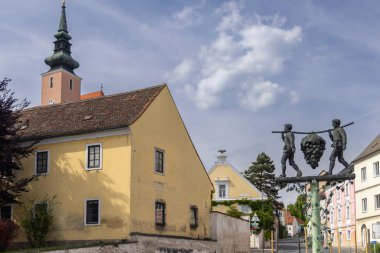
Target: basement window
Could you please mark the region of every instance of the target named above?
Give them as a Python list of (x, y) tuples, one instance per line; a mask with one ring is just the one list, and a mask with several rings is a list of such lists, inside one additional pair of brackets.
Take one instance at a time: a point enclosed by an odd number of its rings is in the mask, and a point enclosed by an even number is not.
[(100, 200), (98, 199), (87, 199), (89, 200), (85, 200), (85, 225), (100, 225)]
[(190, 209), (190, 226), (191, 228), (195, 228), (198, 227), (198, 208), (195, 206), (191, 206)]
[(166, 204), (162, 201), (156, 201), (155, 204), (155, 224), (159, 226), (165, 226), (165, 222), (166, 208)]

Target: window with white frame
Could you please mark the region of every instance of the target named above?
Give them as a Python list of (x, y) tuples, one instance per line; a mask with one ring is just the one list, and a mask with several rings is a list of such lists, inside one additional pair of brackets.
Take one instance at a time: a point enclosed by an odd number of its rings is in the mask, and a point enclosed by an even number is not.
[(98, 199), (89, 199), (85, 201), (85, 225), (100, 225), (100, 200)]
[(375, 195), (375, 209), (380, 209), (380, 194), (376, 194), (378, 195)]
[(224, 184), (219, 184), (218, 187), (219, 185), (218, 190), (218, 197), (221, 198), (226, 198), (226, 185)]
[(86, 159), (87, 163), (87, 170), (100, 169), (101, 169), (102, 165), (102, 144), (98, 143), (94, 144), (88, 144), (87, 147), (87, 155)]
[(349, 191), (350, 189), (349, 184), (350, 186), (349, 182), (346, 182), (345, 185), (345, 196), (349, 196)]
[(334, 241), (335, 237), (334, 239), (335, 236), (334, 233), (331, 233), (331, 241)]
[(379, 161), (378, 161), (374, 163), (373, 164), (373, 171), (374, 177), (378, 177), (380, 176)]
[(49, 168), (49, 152), (45, 150), (46, 151), (37, 151), (36, 154), (36, 163), (35, 174), (38, 175), (48, 174)]
[(367, 212), (367, 198), (363, 198), (362, 201), (362, 210), (363, 214), (365, 212)]
[(4, 205), (0, 207), (0, 217), (2, 220), (11, 219), (12, 217), (12, 206), (10, 205)]
[(349, 230), (347, 230), (347, 240), (351, 240), (351, 231)]
[(164, 151), (159, 149), (155, 149), (155, 172), (163, 174), (164, 172)]
[(350, 219), (350, 206), (346, 206), (346, 219)]
[(338, 208), (338, 219), (340, 222), (342, 218), (341, 209), (342, 208)]
[(362, 183), (364, 180), (365, 182), (367, 178), (366, 171), (366, 167), (362, 167), (364, 168), (361, 168), (361, 179)]

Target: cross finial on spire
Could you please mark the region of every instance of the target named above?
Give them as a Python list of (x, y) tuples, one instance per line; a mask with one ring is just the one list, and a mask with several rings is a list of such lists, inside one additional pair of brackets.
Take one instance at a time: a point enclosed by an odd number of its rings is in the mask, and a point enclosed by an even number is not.
[(103, 83), (101, 83), (101, 91), (103, 91)]
[(62, 0), (62, 5), (64, 8), (65, 4), (65, 0)]

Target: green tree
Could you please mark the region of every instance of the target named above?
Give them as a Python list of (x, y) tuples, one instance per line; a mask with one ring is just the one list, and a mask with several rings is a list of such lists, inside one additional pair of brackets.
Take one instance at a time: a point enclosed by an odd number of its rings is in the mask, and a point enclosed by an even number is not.
[(30, 104), (25, 100), (19, 101), (14, 97), (14, 93), (9, 90), (8, 87), (10, 80), (5, 78), (0, 83), (0, 206), (6, 204), (21, 204), (19, 201), (19, 197), (22, 193), (27, 191), (27, 187), (30, 181), (34, 180), (34, 177), (28, 178), (16, 178), (15, 171), (22, 170), (21, 160), (31, 154), (33, 150), (31, 146), (24, 146), (20, 145), (21, 140), (19, 135), (20, 129), (28, 122), (20, 122), (20, 118), (22, 113), (22, 110)]
[(258, 189), (262, 192), (269, 198), (275, 201), (279, 198), (278, 193), (279, 189), (277, 184), (275, 182), (275, 173), (274, 175), (275, 167), (270, 157), (263, 152), (258, 155), (255, 162), (252, 162), (252, 165), (248, 169), (243, 172), (244, 177), (248, 180)]
[(293, 204), (288, 205), (287, 208), (290, 211), (291, 215), (292, 215), (301, 219), (304, 221), (306, 221), (306, 212), (305, 208), (307, 199), (306, 198), (306, 194), (302, 194), (298, 196), (295, 203)]

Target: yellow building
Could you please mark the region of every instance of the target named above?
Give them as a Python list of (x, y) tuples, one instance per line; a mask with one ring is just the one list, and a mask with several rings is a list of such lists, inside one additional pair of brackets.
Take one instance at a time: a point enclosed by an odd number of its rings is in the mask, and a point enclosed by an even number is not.
[[(59, 29), (55, 36), (57, 39), (53, 55), (44, 61), (52, 68), (42, 75), (42, 105), (24, 110), (21, 119), (24, 124), (20, 133), (23, 144), (36, 143), (34, 154), (23, 161), (23, 170), (19, 177), (38, 176), (38, 180), (31, 183), (28, 192), (23, 195), (21, 202), (31, 201), (35, 204), (46, 195), (55, 196), (58, 203), (54, 210), (55, 224), (52, 232), (47, 239), (53, 241), (110, 240), (129, 239), (133, 236), (142, 235), (205, 239), (211, 237), (211, 194), (213, 186), (193, 144), (166, 84), (125, 93), (80, 100), (80, 78), (72, 71), (80, 65), (71, 56), (70, 46), (64, 4)], [(7, 206), (15, 222), (20, 222), (22, 211), (18, 206)], [(25, 241), (23, 234), (18, 240)]]
[[(261, 192), (253, 185), (237, 170), (226, 160), (227, 156), (223, 153), (226, 151), (222, 150), (220, 155), (218, 156), (215, 164), (208, 172), (215, 189), (213, 196), (213, 201), (237, 200), (241, 199), (256, 200), (260, 200), (264, 197)], [(229, 208), (224, 205), (218, 205), (213, 207), (213, 210), (216, 211), (226, 212)], [(239, 205), (238, 208), (241, 212), (248, 214), (251, 212), (250, 207), (245, 205)]]

